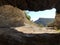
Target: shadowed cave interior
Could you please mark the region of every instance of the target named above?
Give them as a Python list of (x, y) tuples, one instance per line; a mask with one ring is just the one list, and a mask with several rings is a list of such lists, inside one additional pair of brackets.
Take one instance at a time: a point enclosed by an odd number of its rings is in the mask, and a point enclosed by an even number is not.
[[(51, 33), (50, 35), (50, 33), (36, 34), (29, 34), (17, 31), (16, 29), (8, 28), (7, 27), (5, 28), (1, 27), (3, 28), (0, 28), (0, 45), (60, 45), (60, 33)], [(25, 10), (36, 11), (40, 10), (44, 10), (54, 8), (56, 8), (57, 11), (56, 12), (58, 15), (60, 12), (60, 7), (59, 3), (60, 5), (60, 0), (13, 0), (15, 1), (11, 0), (0, 0), (0, 6), (7, 5), (11, 5), (15, 7), (16, 7), (20, 8), (16, 10), (20, 10), (19, 9)], [(2, 11), (3, 12), (6, 10)], [(6, 14), (8, 13), (3, 13)], [(22, 17), (24, 18), (23, 15)], [(11, 11), (10, 13), (12, 13)], [(1, 10), (1, 9), (0, 8), (0, 10)], [(11, 8), (11, 10), (12, 10), (12, 9)], [(20, 14), (20, 13), (19, 12), (19, 14)], [(14, 15), (14, 14), (13, 13), (13, 15)], [(18, 21), (19, 21), (19, 20), (18, 19)], [(21, 23), (22, 23), (22, 22), (21, 21)], [(4, 24), (5, 24), (5, 23), (4, 22)], [(9, 24), (10, 24), (10, 23), (9, 22)], [(3, 26), (4, 26), (4, 25), (3, 24)]]

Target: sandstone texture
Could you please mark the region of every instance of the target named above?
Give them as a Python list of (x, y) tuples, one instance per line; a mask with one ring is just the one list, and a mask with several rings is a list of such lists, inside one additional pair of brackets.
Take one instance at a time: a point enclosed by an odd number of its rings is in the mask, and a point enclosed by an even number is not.
[(5, 6), (0, 6), (0, 27), (17, 27), (15, 26), (19, 27), (17, 26), (23, 26), (24, 24), (24, 18), (25, 16), (23, 11), (17, 8), (10, 5), (3, 5)]

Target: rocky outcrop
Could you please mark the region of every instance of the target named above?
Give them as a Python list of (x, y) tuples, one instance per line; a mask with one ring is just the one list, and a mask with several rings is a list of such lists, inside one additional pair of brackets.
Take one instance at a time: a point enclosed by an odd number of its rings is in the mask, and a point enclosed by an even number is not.
[(44, 34), (28, 34), (20, 32), (18, 32), (18, 31), (14, 29), (4, 28), (0, 28), (0, 45), (60, 45), (60, 33), (55, 34), (51, 33), (53, 34), (42, 33)]
[(0, 6), (0, 27), (14, 27), (23, 26), (24, 25), (24, 21), (25, 15), (23, 11), (17, 8), (10, 5), (3, 5), (5, 6)]

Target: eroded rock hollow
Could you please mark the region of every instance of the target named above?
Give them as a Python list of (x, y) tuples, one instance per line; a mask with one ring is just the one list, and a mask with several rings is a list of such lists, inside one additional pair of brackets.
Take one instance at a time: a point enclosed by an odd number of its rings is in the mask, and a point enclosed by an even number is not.
[[(24, 14), (23, 14), (20, 9), (22, 9), (23, 10), (32, 10), (36, 11), (39, 10), (43, 10), (50, 9), (55, 7), (57, 10), (57, 14), (60, 10), (59, 5), (60, 3), (58, 1), (60, 0), (0, 0), (0, 38), (0, 45), (60, 45), (60, 33), (55, 33), (57, 34), (53, 33), (55, 34), (45, 34), (47, 33), (41, 34), (29, 34), (23, 33), (11, 28), (8, 28), (8, 27), (17, 26), (19, 25), (20, 27), (21, 24), (24, 25)], [(13, 5), (11, 6), (2, 6), (4, 5)], [(4, 27), (4, 28), (1, 28), (2, 27)], [(15, 7), (19, 7), (17, 8)], [(20, 8), (19, 10), (18, 8), (19, 8)], [(6, 29), (5, 27), (7, 27)], [(58, 3), (57, 4), (57, 2), (58, 2)], [(14, 6), (14, 7), (13, 8), (13, 6)], [(8, 16), (8, 17), (7, 18), (7, 16)], [(16, 18), (16, 19), (15, 20), (15, 18)], [(19, 19), (18, 20), (18, 18), (19, 18)], [(2, 22), (2, 20), (3, 20), (3, 21)]]
[[(57, 7), (57, 10), (60, 5), (59, 5), (59, 0), (18, 0), (18, 1), (17, 0), (0, 0), (0, 7), (1, 5), (12, 5), (21, 9), (23, 9), (23, 10), (35, 10), (36, 11), (37, 10), (38, 11), (38, 10), (46, 10), (46, 9), (51, 9), (51, 8)], [(58, 2), (58, 4), (57, 3)], [(58, 5), (56, 6), (56, 5)], [(57, 6), (59, 6), (57, 7)]]

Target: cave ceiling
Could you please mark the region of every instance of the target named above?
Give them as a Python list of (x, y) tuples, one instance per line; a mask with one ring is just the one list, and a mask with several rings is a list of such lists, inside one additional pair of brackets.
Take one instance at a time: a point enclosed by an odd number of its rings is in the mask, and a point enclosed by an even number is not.
[(5, 5), (12, 5), (21, 9), (24, 10), (37, 11), (42, 10), (40, 11), (48, 9), (56, 8), (58, 14), (59, 12), (60, 14), (60, 0), (0, 0), (0, 6)]

